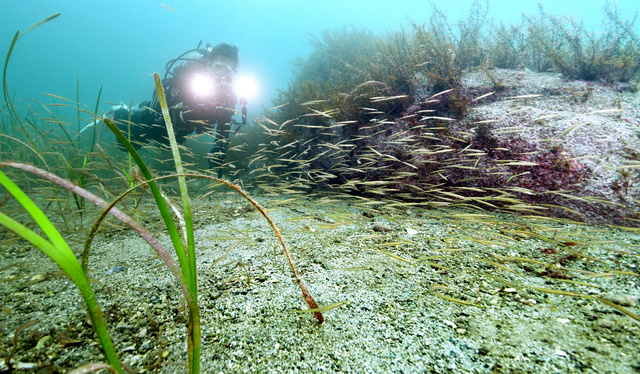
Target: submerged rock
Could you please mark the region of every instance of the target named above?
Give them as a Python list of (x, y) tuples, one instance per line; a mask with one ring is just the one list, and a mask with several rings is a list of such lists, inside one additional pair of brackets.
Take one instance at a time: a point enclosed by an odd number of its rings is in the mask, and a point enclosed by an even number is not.
[[(358, 97), (358, 103), (336, 102), (337, 108), (319, 107), (326, 104), (307, 103), (301, 110), (310, 112), (264, 133), (271, 142), (264, 142), (254, 157), (261, 160), (245, 167), (247, 175), (272, 163), (280, 167), (289, 166), (290, 172), (263, 174), (266, 189), (273, 189), (273, 179), (293, 183), (305, 189), (336, 191), (367, 197), (376, 200), (388, 198), (436, 207), (461, 205), (593, 222), (604, 222), (628, 226), (640, 225), (640, 192), (633, 187), (640, 182), (640, 94), (614, 84), (567, 80), (555, 73), (537, 73), (527, 70), (479, 69), (464, 73), (455, 88), (433, 93), (429, 85), (418, 86), (415, 94), (398, 96), (378, 89)], [(274, 127), (273, 123), (264, 123), (263, 128)]]

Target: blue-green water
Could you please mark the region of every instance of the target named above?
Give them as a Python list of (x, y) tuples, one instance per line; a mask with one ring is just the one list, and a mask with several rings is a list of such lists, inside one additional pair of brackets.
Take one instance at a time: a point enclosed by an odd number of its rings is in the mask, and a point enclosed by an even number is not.
[[(260, 84), (259, 96), (252, 100), (251, 110), (256, 114), (265, 106), (269, 107), (277, 89), (285, 89), (291, 77), (291, 61), (297, 57), (305, 57), (311, 49), (306, 34), (318, 34), (326, 29), (338, 29), (346, 25), (362, 26), (380, 32), (396, 30), (410, 22), (426, 22), (432, 11), (429, 2), (418, 0), (393, 2), (385, 1), (330, 1), (314, 2), (284, 1), (196, 1), (182, 2), (167, 0), (163, 3), (176, 12), (163, 7), (160, 0), (92, 2), (86, 1), (13, 1), (0, 1), (0, 51), (4, 57), (16, 30), (23, 31), (51, 14), (61, 12), (63, 16), (23, 37), (14, 51), (8, 73), (10, 92), (18, 98), (34, 98), (50, 102), (42, 93), (50, 93), (76, 100), (76, 79), (80, 80), (80, 102), (94, 103), (99, 88), (103, 85), (103, 111), (108, 108), (107, 102), (138, 101), (149, 99), (153, 88), (151, 73), (164, 71), (164, 64), (184, 51), (195, 47), (200, 40), (214, 44), (221, 42), (237, 43), (240, 48), (240, 73), (254, 76)], [(601, 1), (542, 1), (545, 11), (555, 14), (572, 15), (597, 31), (603, 17)], [(522, 13), (536, 13), (539, 1), (531, 0), (516, 2), (501, 0), (491, 2), (489, 16), (496, 21), (519, 23)], [(448, 15), (451, 21), (465, 18), (473, 2), (468, 0), (436, 2), (436, 6)], [(635, 0), (615, 1), (623, 17), (631, 19), (640, 6)]]

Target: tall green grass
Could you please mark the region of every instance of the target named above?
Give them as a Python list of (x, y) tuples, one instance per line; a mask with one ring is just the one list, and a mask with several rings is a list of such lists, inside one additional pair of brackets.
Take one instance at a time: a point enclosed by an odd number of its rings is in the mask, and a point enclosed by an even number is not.
[(48, 240), (44, 238), (27, 227), (12, 219), (0, 211), (0, 223), (34, 245), (60, 266), (78, 288), (84, 300), (86, 307), (108, 363), (120, 374), (122, 369), (98, 304), (87, 274), (83, 270), (75, 255), (59, 232), (42, 211), (23, 191), (0, 170), (0, 184), (19, 202), (35, 221), (40, 229), (44, 232)]
[[(133, 188), (110, 204), (82, 188), (47, 171), (25, 164), (13, 162), (0, 162), (0, 167), (14, 167), (34, 174), (72, 192), (104, 209), (103, 213), (94, 226), (88, 237), (82, 263), (79, 262), (61, 235), (44, 214), (15, 183), (0, 170), (0, 183), (13, 195), (35, 220), (48, 239), (43, 238), (4, 213), (0, 213), (0, 223), (38, 248), (58, 264), (77, 286), (83, 297), (108, 362), (118, 373), (122, 372), (120, 364), (101, 312), (89, 283), (87, 261), (88, 247), (99, 224), (108, 212), (132, 228), (153, 247), (179, 283), (189, 309), (188, 336), (189, 373), (198, 373), (200, 369), (200, 312), (197, 300), (197, 275), (193, 228), (190, 209), (185, 209), (185, 227), (187, 244), (183, 243), (175, 223), (156, 181), (140, 156), (126, 138), (110, 120), (106, 119), (105, 123), (123, 143), (141, 169), (152, 192), (170, 235), (178, 260), (177, 264), (160, 242), (138, 223), (113, 206)], [(180, 173), (173, 176), (182, 179), (181, 193), (184, 206), (190, 206), (185, 177), (188, 176), (206, 178), (226, 185), (248, 200), (269, 222), (280, 241), (305, 300), (320, 322), (324, 320), (317, 304), (302, 281), (294, 262), (275, 223), (270, 219), (262, 207), (237, 186), (220, 179), (200, 174), (184, 174)], [(174, 153), (176, 168), (183, 172), (179, 154)], [(161, 103), (166, 109), (166, 102), (161, 92)], [(172, 144), (177, 153), (178, 148), (174, 137)]]
[[(3, 71), (4, 85), (3, 89), (9, 120), (17, 125), (20, 138), (3, 133), (1, 143), (7, 147), (12, 142), (26, 148), (26, 153), (11, 153), (12, 157), (28, 159), (41, 163), (47, 170), (21, 162), (0, 160), (0, 168), (16, 168), (32, 174), (44, 181), (49, 181), (55, 185), (54, 192), (69, 191), (81, 217), (86, 210), (85, 199), (103, 209), (103, 213), (96, 221), (87, 236), (85, 248), (80, 262), (61, 234), (43, 212), (10, 177), (0, 169), (0, 183), (22, 206), (36, 222), (44, 237), (8, 215), (0, 211), (0, 223), (23, 239), (28, 241), (59, 265), (79, 289), (108, 363), (115, 372), (119, 373), (123, 370), (89, 280), (88, 258), (92, 240), (101, 222), (107, 214), (113, 215), (140, 235), (158, 254), (179, 284), (189, 309), (188, 330), (189, 373), (200, 372), (201, 340), (195, 243), (189, 194), (185, 177), (205, 178), (226, 185), (249, 201), (264, 217), (272, 227), (282, 246), (305, 300), (319, 321), (324, 321), (321, 311), (302, 280), (277, 226), (262, 207), (239, 187), (227, 181), (199, 173), (186, 173), (175, 137), (159, 75), (155, 75), (156, 87), (170, 138), (171, 148), (176, 172), (171, 176), (155, 177), (125, 135), (108, 119), (103, 120), (127, 150), (129, 159), (134, 161), (147, 181), (134, 185), (134, 179), (126, 169), (122, 175), (130, 188), (110, 203), (87, 190), (88, 175), (92, 175), (96, 147), (102, 151), (96, 140), (95, 126), (89, 151), (85, 152), (61, 122), (56, 122), (63, 135), (63, 142), (71, 146), (70, 153), (56, 152), (55, 145), (46, 142), (51, 136), (39, 128), (36, 118), (21, 118), (11, 100), (6, 79), (11, 54), (19, 38), (25, 34), (17, 32), (12, 41)], [(129, 194), (144, 186), (149, 187), (164, 221), (177, 257), (177, 262), (154, 236), (129, 215), (114, 207)], [(185, 236), (184, 241), (180, 236), (178, 228), (156, 181), (170, 177), (178, 179), (184, 213), (183, 217)], [(63, 179), (50, 171), (62, 160), (63, 169), (70, 180)], [(81, 108), (78, 89), (75, 107), (78, 114), (78, 129), (80, 129), (80, 114), (88, 112)], [(103, 151), (103, 156), (112, 172), (118, 172), (118, 166), (114, 165)], [(94, 120), (98, 118), (98, 108), (102, 89), (100, 89), (94, 112), (90, 114)], [(28, 30), (54, 19), (60, 14), (48, 18)], [(56, 204), (68, 204), (65, 199), (56, 197)], [(62, 206), (58, 207), (59, 215), (66, 220)], [(3, 148), (2, 158), (6, 158), (9, 153)], [(108, 185), (101, 182), (103, 193)], [(107, 195), (114, 195), (115, 190), (109, 190)], [(3, 120), (3, 127), (10, 127)]]

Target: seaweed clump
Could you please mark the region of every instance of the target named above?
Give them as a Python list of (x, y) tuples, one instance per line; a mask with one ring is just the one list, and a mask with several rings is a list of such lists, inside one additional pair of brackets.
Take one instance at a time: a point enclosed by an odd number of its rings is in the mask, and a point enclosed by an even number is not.
[[(430, 19), (382, 36), (354, 27), (325, 31), (321, 37), (310, 37), (314, 49), (308, 58), (297, 61), (295, 77), (274, 101), (275, 107), (257, 121), (263, 132), (252, 158), (237, 161), (245, 176), (267, 192), (280, 183), (288, 191), (330, 190), (373, 197), (390, 197), (433, 205), (470, 204), (478, 207), (531, 213), (552, 210), (558, 215), (585, 220), (581, 205), (584, 201), (571, 195), (582, 194), (590, 169), (573, 157), (556, 138), (543, 145), (517, 136), (495, 136), (494, 127), (506, 127), (502, 120), (475, 115), (474, 108), (503, 99), (531, 101), (542, 94), (507, 96), (518, 89), (517, 83), (506, 84), (497, 72), (498, 68), (518, 69), (523, 75), (529, 71), (561, 73), (566, 79), (589, 79), (588, 91), (592, 96), (594, 84), (616, 85), (620, 82), (635, 82), (640, 70), (640, 52), (633, 22), (621, 19), (616, 8), (608, 3), (604, 5), (605, 32), (598, 36), (575, 19), (548, 14), (541, 7), (537, 16), (525, 15), (520, 25), (495, 24), (488, 16), (489, 2), (475, 1), (467, 19), (453, 23), (434, 5)], [(490, 84), (482, 86), (465, 83), (465, 73), (481, 72)], [(520, 118), (521, 126), (532, 119)]]
[(626, 21), (622, 19), (613, 5), (606, 3), (603, 9), (607, 18), (604, 24), (604, 31), (600, 36), (593, 31), (589, 31), (582, 22), (568, 16), (555, 16), (545, 12), (540, 4), (539, 16), (524, 16), (524, 22), (527, 32), (526, 39), (530, 50), (535, 52), (528, 65), (534, 64), (538, 71), (552, 69), (561, 73), (569, 79), (580, 79), (590, 81), (602, 80), (612, 82), (628, 82), (637, 77), (640, 70), (640, 41), (634, 31), (634, 20)]

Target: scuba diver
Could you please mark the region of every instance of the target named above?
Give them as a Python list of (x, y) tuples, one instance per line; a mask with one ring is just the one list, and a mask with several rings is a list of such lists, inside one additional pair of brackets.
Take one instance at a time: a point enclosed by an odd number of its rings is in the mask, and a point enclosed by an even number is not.
[[(235, 107), (238, 97), (233, 85), (233, 80), (238, 64), (238, 46), (222, 43), (212, 47), (209, 43), (203, 49), (200, 42), (196, 48), (185, 52), (178, 57), (167, 62), (165, 75), (162, 82), (177, 141), (182, 144), (186, 137), (194, 132), (198, 134), (209, 133), (214, 137), (215, 142), (209, 158), (209, 166), (213, 168), (221, 165), (228, 147), (232, 124), (236, 123), (232, 118), (236, 112)], [(151, 140), (168, 145), (167, 132), (157, 94), (154, 89), (152, 100), (142, 102), (132, 107), (130, 112), (128, 107), (122, 103), (113, 107), (113, 120), (121, 131), (129, 137), (136, 150)], [(242, 125), (246, 124), (247, 112), (247, 98), (240, 97)]]

